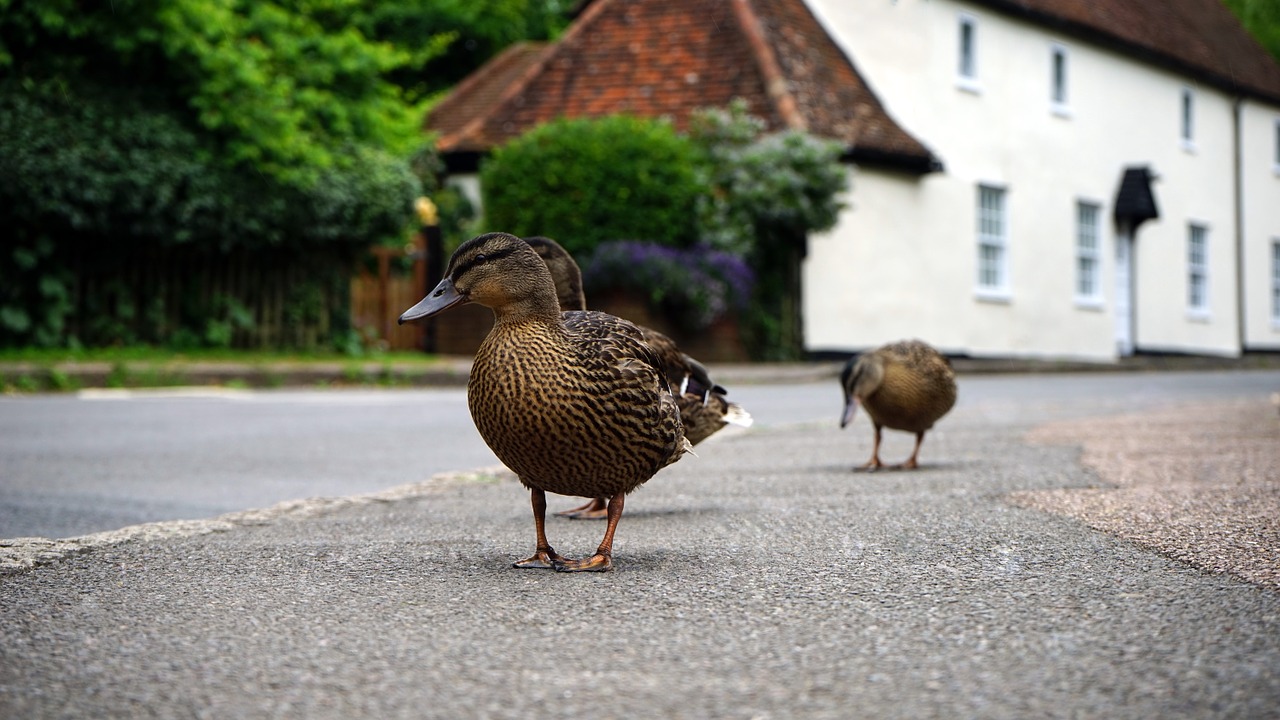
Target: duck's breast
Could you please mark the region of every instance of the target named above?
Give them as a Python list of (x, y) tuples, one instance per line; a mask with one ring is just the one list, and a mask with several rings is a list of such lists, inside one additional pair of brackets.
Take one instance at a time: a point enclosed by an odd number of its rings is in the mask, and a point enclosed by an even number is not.
[(668, 462), (679, 435), (678, 414), (673, 399), (658, 392), (658, 378), (652, 368), (632, 358), (610, 357), (605, 343), (597, 341), (575, 342), (573, 335), (498, 332), (496, 328), (478, 352), (469, 384), (468, 403), (480, 434), (503, 463), (516, 472), (525, 484), (555, 493), (593, 497), (633, 490)]

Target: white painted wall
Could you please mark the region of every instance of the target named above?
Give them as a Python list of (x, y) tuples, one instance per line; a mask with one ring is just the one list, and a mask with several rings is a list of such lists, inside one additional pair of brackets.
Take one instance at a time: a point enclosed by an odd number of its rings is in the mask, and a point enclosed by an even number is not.
[[(1112, 204), (1124, 166), (1149, 164), (1160, 178), (1154, 189), (1162, 218), (1142, 225), (1136, 239), (1136, 340), (1139, 348), (1230, 355), (1239, 353), (1235, 276), (1232, 102), (1224, 93), (1192, 85), (1196, 100), (1196, 147), (1186, 150), (1179, 139), (1180, 95), (1186, 79), (966, 3), (949, 0), (808, 0), (816, 15), (838, 41), (893, 117), (943, 159), (947, 170), (918, 179), (864, 168), (856, 175), (850, 197), (852, 207), (833, 231), (813, 238), (805, 271), (806, 340), (810, 350), (853, 350), (916, 335), (948, 350), (974, 354), (1114, 359), (1114, 229), (1111, 222)], [(981, 182), (1008, 188), (1010, 298), (1001, 304), (976, 295), (976, 188)], [(1102, 304), (1084, 308), (1074, 301), (1076, 201), (1100, 203), (1103, 215)], [(1211, 312), (1196, 318), (1187, 313), (1187, 224), (1193, 220), (1209, 227)], [(963, 13), (977, 20), (978, 89), (963, 89), (957, 81), (958, 20)], [(1055, 112), (1050, 99), (1051, 49), (1055, 43), (1068, 50), (1068, 112)], [(1276, 212), (1261, 212), (1260, 224), (1271, 222)]]
[(1280, 241), (1280, 158), (1276, 157), (1280, 149), (1280, 109), (1246, 101), (1241, 108), (1241, 125), (1245, 151), (1241, 154), (1241, 169), (1244, 187), (1243, 200), (1244, 257), (1243, 270), (1246, 301), (1245, 344), (1249, 350), (1280, 350), (1280, 320), (1273, 317), (1271, 310), (1271, 243)]

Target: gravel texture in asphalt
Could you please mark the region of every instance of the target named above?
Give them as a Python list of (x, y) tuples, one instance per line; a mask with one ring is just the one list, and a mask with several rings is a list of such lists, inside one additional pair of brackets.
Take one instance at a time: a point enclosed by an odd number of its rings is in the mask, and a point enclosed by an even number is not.
[[(1010, 503), (1068, 492), (1124, 492), (1093, 457), (1093, 442), (1117, 443), (1142, 465), (1154, 465), (1141, 448), (1162, 436), (1159, 407), (1073, 426), (1079, 409), (1055, 415), (1041, 402), (960, 404), (927, 438), (919, 472), (853, 473), (869, 452), (869, 427), (843, 433), (832, 422), (757, 429), (714, 438), (631, 496), (615, 543), (615, 572), (593, 576), (510, 569), (534, 544), (527, 495), (505, 471), (477, 473), (349, 502), (293, 506), (149, 539), (100, 544), (35, 569), (0, 575), (0, 717), (695, 717), (772, 718), (1084, 717), (1143, 718), (1269, 717), (1280, 707), (1280, 593), (1227, 572), (1212, 572), (1068, 517)], [(579, 557), (593, 550), (604, 528), (598, 523), (552, 519), (547, 534), (560, 552)], [(1234, 405), (1181, 406), (1224, 437), (1236, 433)], [(1189, 455), (1188, 472), (1210, 484), (1252, 467), (1259, 455), (1250, 449), (1221, 472)], [(884, 448), (886, 460), (909, 451), (909, 441)], [(553, 497), (552, 510), (576, 503)]]

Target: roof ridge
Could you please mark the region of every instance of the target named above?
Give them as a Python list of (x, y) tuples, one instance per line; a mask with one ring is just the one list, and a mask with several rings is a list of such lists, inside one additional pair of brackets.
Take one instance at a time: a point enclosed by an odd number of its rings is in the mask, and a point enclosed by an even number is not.
[[(519, 41), (502, 50), (499, 54), (470, 74), (458, 85), (451, 90), (432, 111), (442, 106), (446, 100), (464, 97), (488, 80), (489, 75), (498, 72), (509, 58), (531, 48), (537, 48), (539, 52), (546, 52), (547, 48), (554, 46), (554, 42)], [(479, 117), (463, 125), (455, 132), (441, 136), (437, 142), (437, 146), (446, 146), (466, 137), (475, 130), (480, 121)], [(524, 86), (530, 76), (522, 75), (521, 79), (509, 87)], [(505, 102), (508, 94), (504, 92), (495, 105)], [(430, 111), (426, 116), (426, 124), (430, 125), (431, 115)], [(530, 66), (537, 66), (537, 61)]]
[(750, 0), (733, 0), (734, 14), (765, 80), (765, 90), (767, 95), (775, 104), (775, 108), (791, 129), (803, 131), (808, 130), (808, 123), (800, 113), (797, 101), (789, 89), (788, 80), (779, 63), (773, 47), (765, 36), (760, 18), (751, 5)]

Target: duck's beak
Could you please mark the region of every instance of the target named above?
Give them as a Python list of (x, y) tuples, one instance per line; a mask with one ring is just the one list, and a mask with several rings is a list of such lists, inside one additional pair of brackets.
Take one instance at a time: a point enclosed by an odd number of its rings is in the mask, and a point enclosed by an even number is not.
[(446, 277), (422, 300), (401, 315), (398, 320), (400, 324), (429, 317), (456, 305), (466, 302), (468, 297), (458, 292), (450, 278)]
[(847, 397), (841, 420), (840, 427), (843, 429), (851, 422), (855, 414), (858, 404), (858, 400), (855, 395), (851, 394)]

